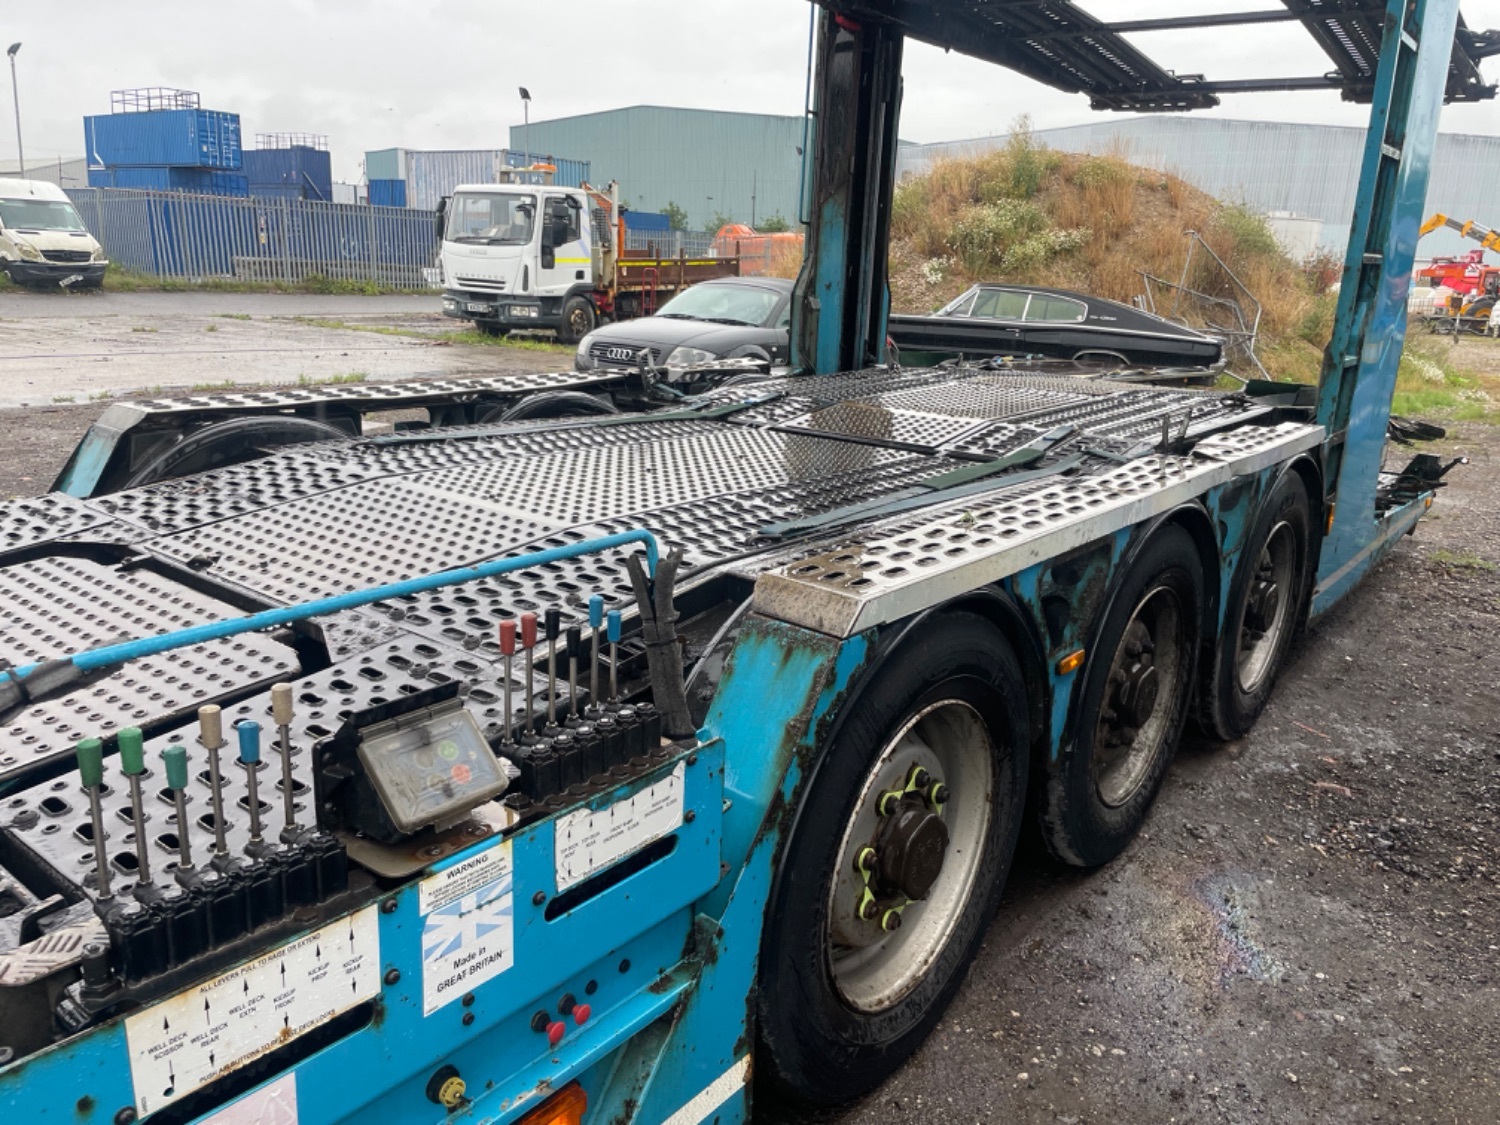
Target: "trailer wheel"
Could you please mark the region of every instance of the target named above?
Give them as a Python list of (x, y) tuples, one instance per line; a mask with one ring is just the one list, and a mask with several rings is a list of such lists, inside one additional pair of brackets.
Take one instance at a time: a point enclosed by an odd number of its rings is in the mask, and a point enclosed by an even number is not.
[(1141, 827), (1174, 755), (1189, 706), (1201, 636), (1202, 571), (1195, 545), (1186, 530), (1170, 525), (1155, 534), (1132, 565), (1107, 613), (1086, 666), (1083, 691), (1070, 746), (1046, 763), (1040, 817), (1043, 837), (1051, 853), (1062, 862), (1084, 867), (1100, 866), (1118, 855)]
[(135, 471), (121, 487), (128, 489), (256, 460), (280, 446), (350, 438), (351, 433), (324, 422), (295, 416), (265, 416), (231, 419), (211, 424), (194, 431)]
[(593, 303), (581, 296), (574, 296), (567, 299), (563, 307), (561, 324), (557, 330), (559, 341), (565, 344), (577, 344), (581, 339), (595, 328), (597, 323), (597, 315)]
[(531, 394), (514, 403), (497, 405), (484, 412), (477, 420), (481, 424), (552, 418), (618, 414), (619, 410), (612, 403), (584, 392), (572, 391), (554, 391)]
[(1305, 486), (1293, 471), (1284, 475), (1267, 498), (1232, 585), (1223, 632), (1216, 647), (1216, 659), (1203, 697), (1203, 724), (1222, 739), (1233, 740), (1247, 734), (1265, 706), (1301, 618), (1307, 594), (1311, 528), (1310, 503)]
[(1029, 740), (1024, 680), (1016, 656), (1000, 632), (977, 615), (954, 612), (924, 623), (875, 675), (828, 751), (801, 807), (767, 913), (760, 965), (757, 1072), (768, 1093), (816, 1104), (838, 1104), (872, 1089), (919, 1046), (954, 995), (996, 908), (1009, 870), (1024, 810)]

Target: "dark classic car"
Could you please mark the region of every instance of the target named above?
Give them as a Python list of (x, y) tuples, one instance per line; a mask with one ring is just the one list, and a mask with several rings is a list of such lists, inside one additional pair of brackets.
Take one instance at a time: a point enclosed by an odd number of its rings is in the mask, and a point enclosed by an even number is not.
[(725, 278), (698, 284), (674, 296), (655, 315), (606, 325), (586, 335), (578, 345), (575, 367), (582, 372), (611, 367), (635, 368), (648, 358), (650, 367), (691, 366), (720, 359), (753, 358), (784, 365), (789, 357), (790, 298), (793, 282), (781, 278)]
[(1028, 355), (1157, 367), (1213, 367), (1223, 361), (1223, 341), (1124, 304), (1074, 292), (1034, 287), (983, 284), (974, 286), (932, 316), (891, 315), (887, 333), (901, 351), (975, 355)]

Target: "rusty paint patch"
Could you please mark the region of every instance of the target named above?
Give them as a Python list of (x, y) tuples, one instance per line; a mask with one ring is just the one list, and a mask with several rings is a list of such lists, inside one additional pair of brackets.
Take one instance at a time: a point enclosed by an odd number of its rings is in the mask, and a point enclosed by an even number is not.
[(75, 1106), (76, 1115), (82, 1118), (86, 1118), (91, 1115), (96, 1107), (96, 1101), (91, 1095), (85, 1094), (77, 1099)]

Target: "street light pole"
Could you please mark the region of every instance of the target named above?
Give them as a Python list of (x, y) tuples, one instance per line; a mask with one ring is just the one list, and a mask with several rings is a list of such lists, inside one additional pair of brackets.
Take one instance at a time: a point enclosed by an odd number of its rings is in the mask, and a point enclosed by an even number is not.
[(529, 105), (531, 98), (529, 91), (526, 87), (520, 87), (519, 92), (523, 103), (524, 125), (525, 165), (528, 169), (531, 164), (531, 158), (529, 142)]
[(25, 178), (24, 151), (22, 145), (21, 121), (20, 117), (18, 95), (18, 87), (16, 73), (16, 56), (22, 44), (18, 42), (11, 45), (7, 52), (9, 58), (12, 75), (13, 97), (16, 125), (19, 172), (21, 178)]

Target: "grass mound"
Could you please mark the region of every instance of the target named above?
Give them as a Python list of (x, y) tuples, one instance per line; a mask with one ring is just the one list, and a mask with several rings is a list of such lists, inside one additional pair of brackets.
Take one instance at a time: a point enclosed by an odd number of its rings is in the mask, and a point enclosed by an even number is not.
[[(912, 313), (931, 312), (977, 281), (1026, 283), (1077, 290), (1128, 303), (1144, 290), (1140, 271), (1175, 282), (1181, 278), (1189, 247), (1186, 231), (1197, 230), (1263, 306), (1259, 355), (1275, 377), (1315, 382), (1333, 318), (1334, 298), (1319, 288), (1325, 272), (1293, 261), (1283, 251), (1262, 217), (1239, 205), (1221, 203), (1176, 176), (1131, 165), (1123, 154), (1081, 155), (1058, 153), (1037, 143), (1022, 122), (1004, 148), (936, 163), (927, 174), (904, 181), (897, 190), (892, 217), (891, 276), (893, 310)], [(1188, 287), (1233, 300), (1233, 283), (1201, 250), (1193, 256)], [(1184, 319), (1195, 322), (1194, 310), (1183, 308)]]

